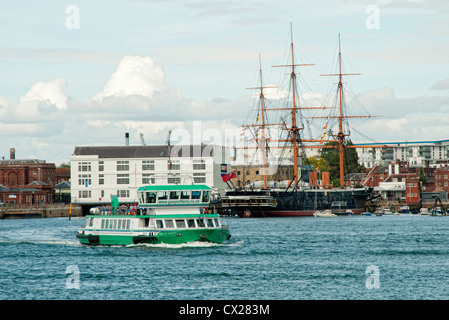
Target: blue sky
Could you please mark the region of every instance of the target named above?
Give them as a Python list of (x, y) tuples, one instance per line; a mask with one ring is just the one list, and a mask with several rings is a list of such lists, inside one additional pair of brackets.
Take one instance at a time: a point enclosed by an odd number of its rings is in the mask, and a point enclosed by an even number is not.
[[(222, 131), (242, 124), (251, 106), (251, 92), (245, 88), (256, 86), (260, 52), (266, 84), (279, 84), (279, 70), (270, 66), (284, 63), (290, 40), (290, 22), (293, 26), (293, 36), (299, 62), (314, 63), (303, 75), (310, 84), (303, 92), (310, 90), (319, 96), (327, 94), (330, 80), (318, 75), (330, 72), (337, 53), (339, 32), (341, 37), (345, 71), (362, 73), (348, 80), (352, 91), (370, 114), (383, 115), (366, 125), (376, 141), (447, 139), (449, 115), (449, 2), (442, 0), (415, 0), (241, 1), (148, 1), (144, 0), (126, 1), (5, 1), (1, 3), (0, 18), (0, 122), (0, 156), (8, 157), (10, 147), (15, 147), (17, 158), (37, 158), (57, 163), (68, 162), (75, 145), (122, 145), (124, 132), (130, 132), (131, 144), (140, 144), (139, 134), (143, 133), (147, 144), (164, 143), (169, 129), (191, 128), (193, 121), (201, 121), (202, 129), (213, 128)], [(65, 12), (69, 6), (75, 6), (79, 12), (79, 29), (67, 28), (66, 21), (74, 17), (73, 11)], [(379, 24), (369, 28), (373, 12), (369, 8), (377, 10)]]

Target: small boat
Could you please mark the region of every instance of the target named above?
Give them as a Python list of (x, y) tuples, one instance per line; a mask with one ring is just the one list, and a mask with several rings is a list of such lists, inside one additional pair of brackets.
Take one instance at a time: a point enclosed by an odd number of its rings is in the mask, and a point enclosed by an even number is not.
[(313, 215), (315, 216), (313, 217), (336, 217), (337, 215), (332, 213), (332, 211), (328, 209), (327, 210), (321, 211), (315, 211)]
[(376, 208), (375, 213), (377, 215), (390, 215), (397, 214), (397, 212), (393, 212), (389, 206), (384, 206)]
[(377, 216), (381, 216), (383, 215), (383, 211), (382, 208), (376, 208), (375, 212), (373, 213)]
[(423, 215), (430, 215), (430, 210), (429, 212), (428, 208), (421, 208), (420, 210), (420, 214)]
[(435, 207), (430, 210), (430, 215), (435, 216), (445, 216), (446, 214), (444, 210), (440, 207)]
[(361, 213), (366, 216), (371, 216), (372, 215), (371, 212), (363, 212), (365, 213)]
[(94, 214), (86, 216), (86, 226), (79, 229), (76, 235), (81, 244), (92, 245), (112, 245), (155, 244), (163, 243), (168, 244), (178, 244), (196, 241), (202, 241), (216, 243), (222, 243), (230, 238), (229, 226), (222, 224), (220, 215), (209, 211), (209, 203), (212, 189), (205, 185), (148, 185), (138, 189), (139, 205), (131, 208), (129, 211), (121, 210), (116, 196), (112, 196), (111, 207), (109, 214)]
[(402, 205), (404, 206), (400, 206), (398, 209), (398, 212), (402, 214), (406, 214), (411, 213), (409, 206), (405, 205)]

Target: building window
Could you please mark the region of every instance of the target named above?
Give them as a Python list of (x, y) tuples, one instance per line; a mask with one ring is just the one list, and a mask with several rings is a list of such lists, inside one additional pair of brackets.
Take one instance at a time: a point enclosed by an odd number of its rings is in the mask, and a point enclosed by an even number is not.
[(155, 165), (154, 160), (143, 160), (142, 163), (142, 170), (145, 171), (151, 170), (155, 170)]
[(117, 171), (129, 171), (129, 161), (117, 161)]
[(90, 185), (91, 183), (91, 175), (89, 174), (80, 174), (78, 177), (79, 186), (80, 185)]
[(167, 180), (168, 184), (180, 184), (181, 180), (179, 177), (169, 177)]
[(91, 162), (80, 162), (78, 165), (78, 171), (81, 172), (90, 172), (91, 170)]
[(81, 191), (80, 189), (79, 194), (79, 198), (91, 198), (91, 191), (89, 190), (83, 190)]
[(205, 170), (206, 168), (205, 160), (193, 160), (193, 170)]
[(150, 183), (150, 178), (153, 174), (144, 173), (143, 175), (142, 173), (142, 184), (154, 184), (155, 182), (155, 178), (151, 178), (151, 182)]
[(167, 170), (180, 170), (180, 165), (179, 160), (174, 160), (172, 161), (167, 163)]
[(104, 174), (100, 174), (99, 177), (99, 185), (104, 185)]
[(99, 161), (99, 171), (104, 171), (104, 161)]
[(117, 184), (129, 184), (129, 174), (117, 174)]
[(194, 171), (193, 175), (194, 183), (206, 183), (206, 176), (205, 178), (206, 174), (204, 173), (195, 173)]
[(129, 190), (117, 190), (117, 196), (123, 198), (129, 198)]

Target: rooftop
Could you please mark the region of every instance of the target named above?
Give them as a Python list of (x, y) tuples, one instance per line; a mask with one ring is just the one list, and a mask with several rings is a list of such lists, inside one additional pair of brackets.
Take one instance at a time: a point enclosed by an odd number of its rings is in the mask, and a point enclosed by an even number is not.
[[(167, 145), (154, 145), (152, 146), (76, 146), (73, 155), (81, 156), (84, 155), (98, 155), (99, 158), (147, 158), (168, 157), (168, 149)], [(173, 145), (171, 148), (171, 157), (190, 157), (213, 156), (213, 146), (207, 145)]]

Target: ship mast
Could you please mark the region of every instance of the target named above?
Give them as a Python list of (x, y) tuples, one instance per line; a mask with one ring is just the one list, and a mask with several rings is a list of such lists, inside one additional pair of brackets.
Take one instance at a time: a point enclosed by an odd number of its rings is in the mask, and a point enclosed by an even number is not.
[(341, 188), (344, 188), (344, 157), (343, 146), (346, 134), (343, 133), (343, 103), (342, 105), (343, 98), (342, 94), (343, 86), (342, 79), (343, 73), (342, 75), (341, 56), (341, 52), (340, 33), (339, 36), (339, 55), (338, 59), (339, 63), (339, 81), (338, 85), (339, 91), (339, 131), (337, 135), (339, 148), (340, 173), (340, 182)]
[(286, 128), (291, 132), (292, 136), (291, 142), (292, 142), (293, 159), (294, 167), (294, 180), (296, 186), (299, 180), (298, 169), (298, 141), (300, 136), (299, 131), (304, 128), (297, 128), (296, 116), (298, 108), (296, 104), (296, 87), (295, 89), (296, 79), (295, 66), (310, 66), (315, 64), (295, 64), (294, 55), (293, 33), (292, 28), (292, 23), (290, 23), (291, 31), (291, 65), (279, 65), (273, 67), (291, 67), (291, 74), (290, 74), (292, 89), (292, 104), (291, 111), (292, 119), (291, 128)]
[[(338, 39), (339, 44), (338, 63), (338, 74), (324, 74), (321, 76), (338, 76), (339, 80), (338, 85), (339, 111), (339, 116), (331, 116), (326, 118), (338, 118), (338, 133), (333, 136), (337, 138), (338, 149), (339, 151), (339, 161), (340, 185), (343, 189), (345, 185), (344, 176), (344, 148), (372, 148), (387, 147), (385, 146), (369, 145), (347, 146), (345, 144), (345, 137), (349, 135), (343, 132), (343, 118), (359, 118), (368, 117), (366, 118), (376, 117), (371, 115), (365, 116), (348, 116), (344, 115), (343, 108), (343, 76), (354, 75), (360, 75), (360, 73), (342, 73), (341, 46), (340, 37), (340, 33)], [(323, 117), (311, 117), (314, 119), (321, 118), (325, 118)], [(332, 145), (327, 147), (332, 148)]]
[(263, 84), (262, 76), (261, 57), (259, 53), (259, 69), (260, 87), (246, 88), (249, 89), (260, 89), (259, 97), (260, 99), (260, 105), (261, 123), (260, 128), (261, 136), (260, 140), (256, 135), (255, 139), (262, 152), (263, 172), (263, 176), (264, 188), (267, 189), (267, 169), (266, 171), (267, 165), (266, 151), (267, 145), (265, 135), (265, 126), (267, 125), (265, 122), (264, 96), (263, 88), (277, 88), (274, 86), (270, 86), (264, 87)]

